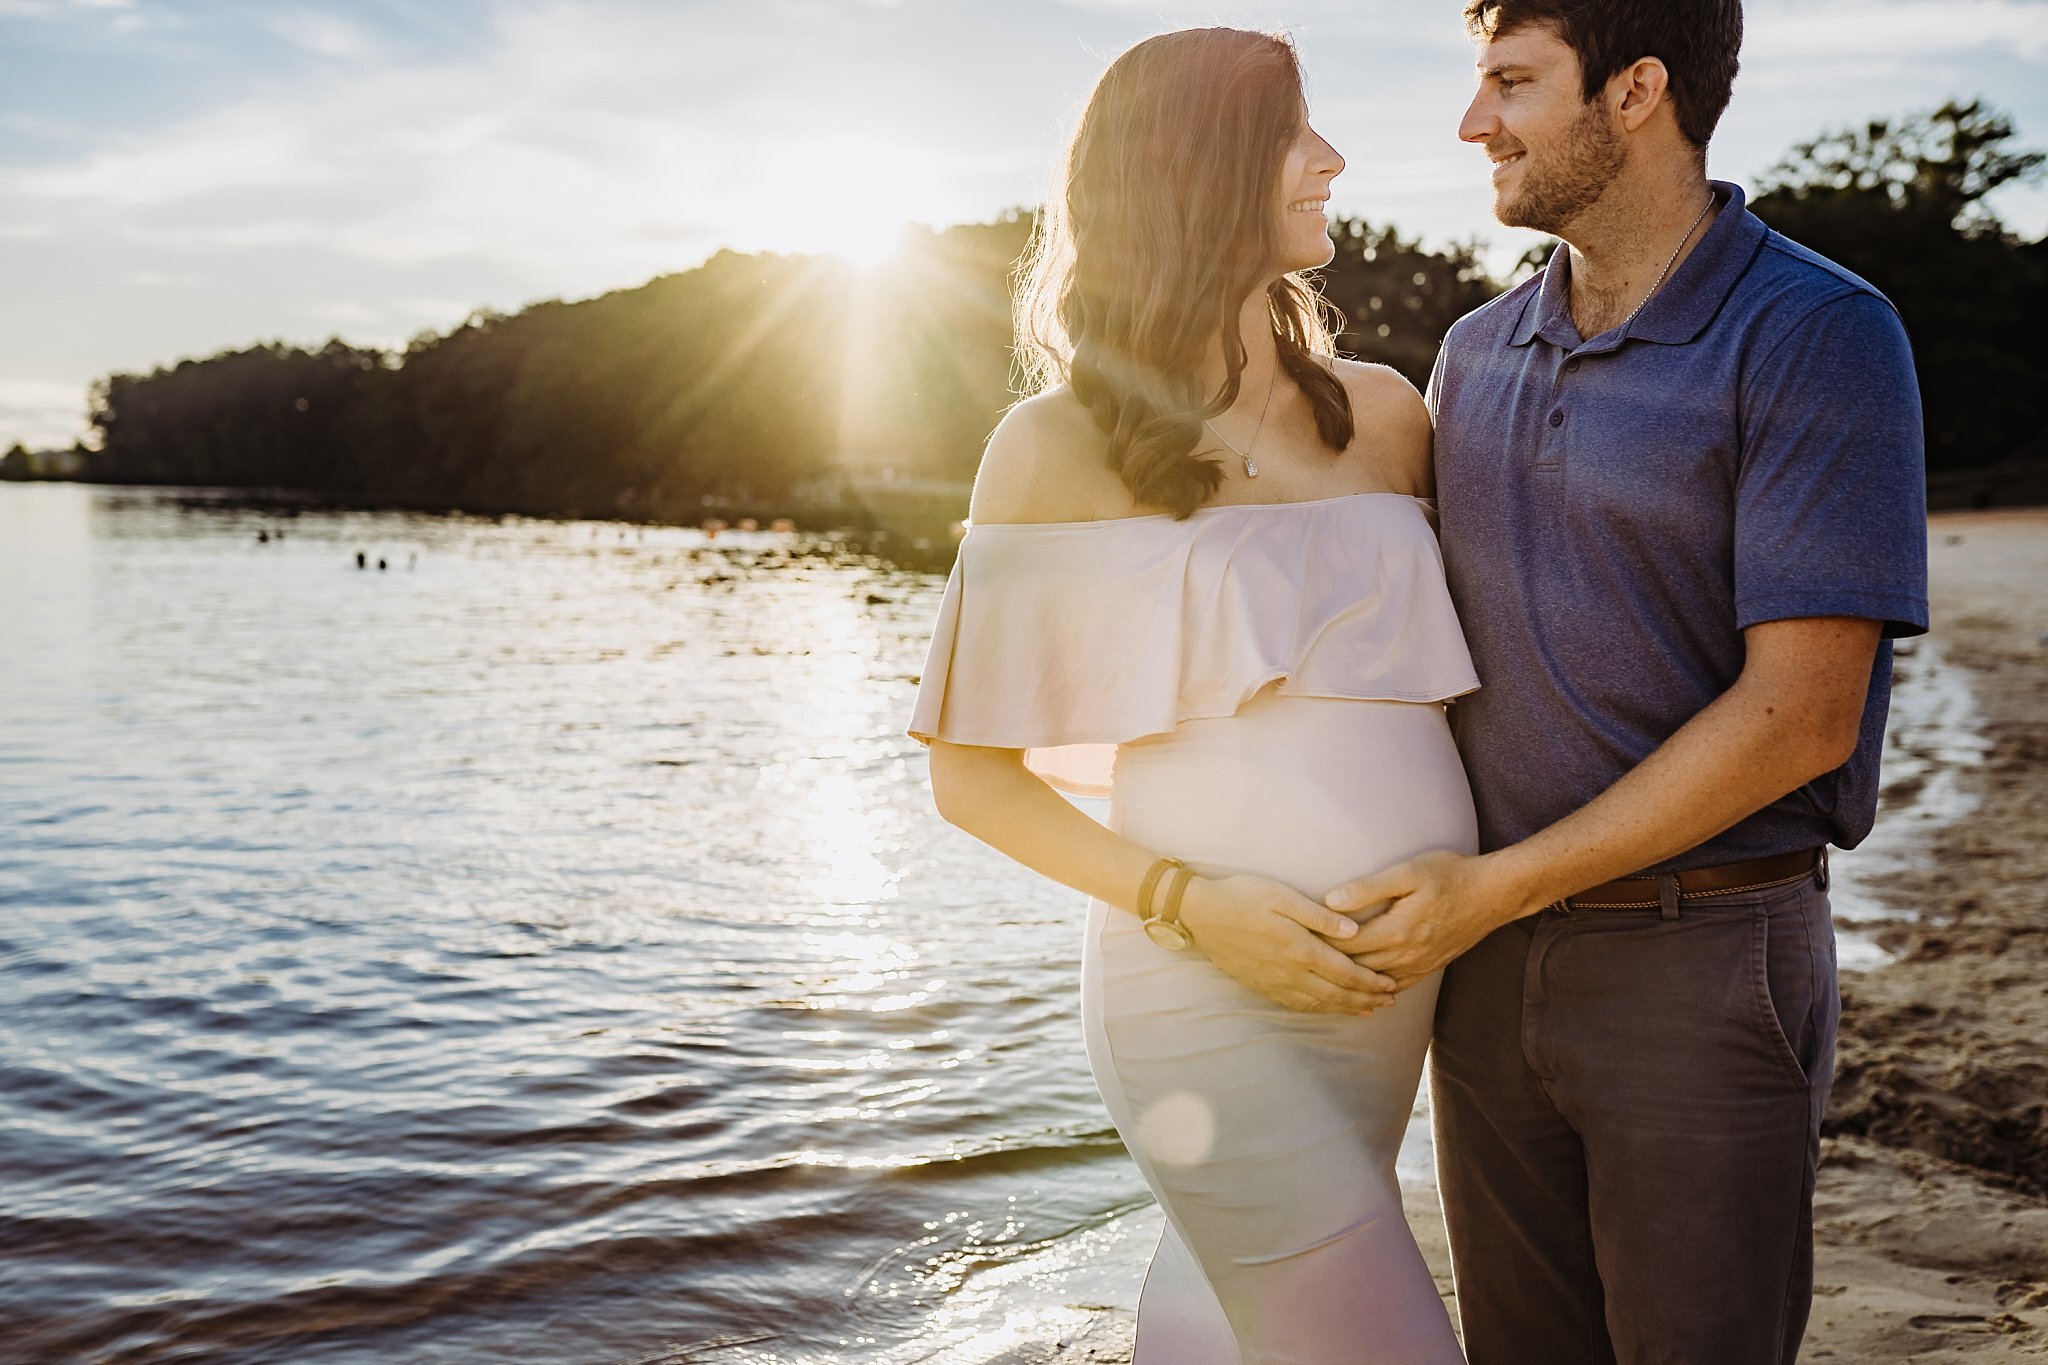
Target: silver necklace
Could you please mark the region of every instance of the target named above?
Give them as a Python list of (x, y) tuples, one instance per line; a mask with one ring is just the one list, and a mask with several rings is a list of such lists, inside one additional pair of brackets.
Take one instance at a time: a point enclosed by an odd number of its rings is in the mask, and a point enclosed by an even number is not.
[(1255, 448), (1268, 414), (1276, 385), (1279, 366), (1276, 356), (1272, 374), (1269, 379), (1269, 387), (1257, 426), (1246, 449), (1240, 450), (1230, 442), (1208, 420), (1204, 422), (1215, 438), (1240, 457), (1247, 478), (1257, 478), (1259, 471), (1251, 453)]
[(1682, 251), (1708, 210), (1714, 205), (1714, 195), (1710, 189), (1707, 200), (1665, 263), (1649, 290), (1619, 326), (1625, 329), (1653, 296), (1664, 281)]

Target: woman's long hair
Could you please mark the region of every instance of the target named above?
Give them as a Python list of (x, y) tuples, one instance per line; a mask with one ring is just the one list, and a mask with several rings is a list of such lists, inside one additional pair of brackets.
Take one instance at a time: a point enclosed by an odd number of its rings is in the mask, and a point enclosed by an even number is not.
[[(1020, 271), (1016, 326), (1028, 393), (1066, 382), (1110, 440), (1110, 462), (1136, 500), (1184, 516), (1212, 495), (1222, 480), (1222, 466), (1196, 452), (1203, 424), (1236, 401), (1247, 358), (1240, 331), (1242, 301), (1268, 283), (1278, 251), (1276, 201), (1284, 158), (1299, 129), (1302, 89), (1296, 53), (1283, 37), (1221, 27), (1167, 33), (1136, 44), (1111, 64), (1087, 103)], [(1313, 357), (1334, 354), (1328, 306), (1309, 281), (1290, 273), (1265, 288), (1281, 366), (1310, 399), (1321, 439), (1334, 452), (1348, 448), (1354, 430), (1344, 385)], [(1227, 376), (1215, 394), (1202, 393), (1198, 370), (1211, 341), (1220, 339)]]

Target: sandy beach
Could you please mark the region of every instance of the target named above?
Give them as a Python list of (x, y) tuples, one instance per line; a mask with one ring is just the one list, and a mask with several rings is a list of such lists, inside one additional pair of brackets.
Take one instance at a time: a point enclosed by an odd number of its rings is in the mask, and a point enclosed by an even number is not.
[(2048, 510), (1938, 514), (1930, 523), (1934, 639), (1972, 687), (1988, 744), (1971, 813), (1937, 832), (1925, 859), (1896, 873), (1878, 892), (1903, 918), (1876, 931), (1893, 964), (1845, 977), (1840, 1056), (1818, 1203), (1818, 1295), (1804, 1359), (1849, 1361), (2038, 1360), (2048, 1357), (2048, 845), (2048, 781)]
[[(1845, 972), (1838, 1078), (1829, 1112), (1817, 1206), (1816, 1299), (1801, 1360), (1867, 1363), (2048, 1361), (2048, 780), (2048, 510), (1941, 513), (1930, 520), (1934, 655), (1967, 678), (1988, 744), (1981, 763), (1962, 775), (1970, 811), (1935, 831), (1920, 854), (1870, 888), (1894, 918), (1860, 924), (1893, 959), (1867, 971)], [(1005, 1363), (1129, 1361), (1131, 1312), (1106, 1306), (1072, 1338), (1009, 1352)], [(1452, 1297), (1441, 1219), (1428, 1193), (1410, 1193), (1409, 1214), (1447, 1300)], [(1914, 792), (1895, 786), (1885, 793), (1888, 805), (1909, 801)]]

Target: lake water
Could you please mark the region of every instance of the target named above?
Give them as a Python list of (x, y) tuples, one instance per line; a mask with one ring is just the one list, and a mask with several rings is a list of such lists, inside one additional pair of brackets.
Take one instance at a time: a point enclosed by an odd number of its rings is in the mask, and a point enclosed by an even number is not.
[[(189, 491), (0, 485), (0, 1342), (0, 1361), (984, 1361), (1132, 1297), (1157, 1216), (1100, 1108), (1082, 1056), (1076, 994), (1081, 906), (936, 818), (918, 745), (901, 735), (942, 581), (791, 536), (559, 522), (249, 508)], [(1930, 663), (1901, 703), (1938, 745), (1969, 727)], [(1404, 1181), (1429, 1180), (1421, 1109), (1401, 1161)]]
[(1073, 894), (1031, 876), (936, 818), (920, 748), (902, 735), (941, 581), (782, 536), (517, 520), (253, 510), (152, 490), (0, 485), (0, 1359), (613, 1362), (725, 1338), (731, 1360), (912, 1359), (942, 1337), (980, 1340), (1048, 1295), (1021, 1288), (964, 1317), (962, 1286), (1055, 1247), (1100, 1248), (1145, 1193), (1099, 1107), (1082, 1055), (1075, 1001), (1081, 916)]

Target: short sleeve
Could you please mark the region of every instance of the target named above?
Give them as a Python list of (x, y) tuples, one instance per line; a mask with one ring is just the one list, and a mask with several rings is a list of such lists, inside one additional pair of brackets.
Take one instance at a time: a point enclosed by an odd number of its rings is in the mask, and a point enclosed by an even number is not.
[(1059, 789), (1078, 795), (1109, 796), (1116, 746), (1170, 733), (1184, 721), (1229, 716), (1267, 684), (1288, 695), (1437, 703), (1478, 686), (1443, 577), (1440, 552), (1421, 503), (1398, 494), (1363, 494), (1305, 503), (1212, 508), (1180, 521), (1162, 516), (1093, 523), (970, 527), (945, 588), (907, 733), (922, 741), (1021, 750), (1025, 766)]
[(1180, 617), (1155, 606), (1176, 599), (1180, 559), (1101, 543), (1101, 537), (971, 530), (948, 578), (907, 732), (920, 741), (1023, 750), (1026, 767), (1062, 791), (1089, 796), (1109, 796), (1116, 743), (1173, 728)]
[(1446, 357), (1450, 347), (1448, 334), (1439, 348), (1423, 393), (1424, 401), (1433, 425), (1437, 422), (1440, 409), (1447, 366)]
[(1743, 440), (1735, 503), (1734, 586), (1738, 628), (1795, 617), (1844, 616), (1881, 621), (1887, 636), (1919, 635), (1928, 625), (1924, 437), (1917, 382), (1907, 337), (1896, 313), (1882, 297), (1859, 291), (1822, 302), (1778, 339), (1744, 378), (1742, 397)]

